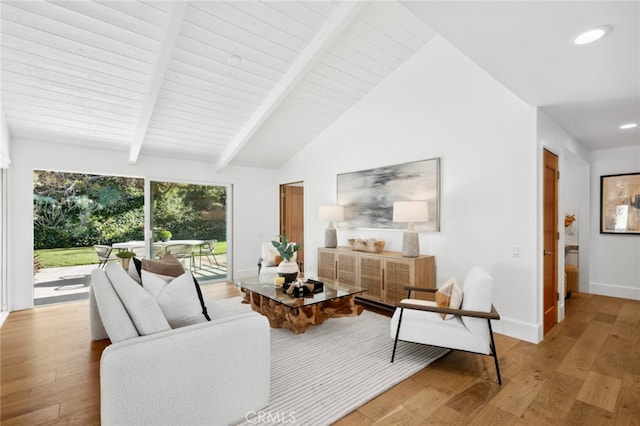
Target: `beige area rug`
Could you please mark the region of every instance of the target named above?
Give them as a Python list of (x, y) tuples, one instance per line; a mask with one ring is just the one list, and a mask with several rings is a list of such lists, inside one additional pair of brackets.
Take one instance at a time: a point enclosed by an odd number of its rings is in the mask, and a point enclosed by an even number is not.
[(237, 423), (241, 425), (276, 424), (315, 426), (330, 425), (449, 352), (445, 349), (402, 342), (398, 342), (398, 352), (394, 363), (390, 362), (393, 344), (390, 334), (390, 318), (364, 310), (360, 317), (330, 318), (321, 325), (309, 327), (304, 334), (297, 335), (287, 329), (271, 329), (271, 392), (269, 405), (254, 416)]

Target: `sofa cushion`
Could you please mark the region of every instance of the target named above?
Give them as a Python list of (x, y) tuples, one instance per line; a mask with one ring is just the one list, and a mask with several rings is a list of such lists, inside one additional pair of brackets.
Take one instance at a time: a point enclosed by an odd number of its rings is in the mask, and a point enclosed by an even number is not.
[(108, 334), (105, 329), (100, 315), (97, 303), (95, 296), (95, 290), (93, 289), (93, 285), (90, 285), (89, 290), (90, 318), (90, 329), (91, 339), (95, 341), (103, 340), (109, 338)]
[(177, 328), (210, 320), (202, 295), (199, 284), (190, 271), (188, 271), (175, 278), (171, 279), (143, 270), (142, 271), (142, 280), (143, 286), (157, 302), (165, 317), (172, 328)]
[[(92, 271), (91, 285), (95, 295), (96, 302), (104, 328), (106, 331), (110, 340), (113, 343), (139, 336), (137, 331), (125, 308), (112, 285), (104, 270), (97, 268)], [(121, 268), (119, 265), (111, 264), (109, 266), (113, 265)]]
[[(462, 302), (463, 294), (461, 289), (454, 278), (449, 278), (438, 290), (435, 294), (436, 303), (438, 307), (455, 309), (459, 309)], [(441, 315), (443, 319), (452, 319), (455, 315), (442, 313)]]
[(110, 264), (105, 267), (105, 271), (115, 290), (133, 323), (139, 335), (147, 335), (169, 330), (171, 328), (158, 304), (154, 298), (133, 279), (129, 275), (119, 264)]

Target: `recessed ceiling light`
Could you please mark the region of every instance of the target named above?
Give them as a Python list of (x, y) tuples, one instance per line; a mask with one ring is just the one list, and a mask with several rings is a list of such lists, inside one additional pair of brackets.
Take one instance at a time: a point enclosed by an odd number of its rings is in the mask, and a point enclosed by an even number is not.
[(610, 27), (606, 26), (598, 26), (600, 27), (595, 27), (586, 31), (575, 37), (573, 41), (577, 45), (582, 45), (591, 43), (601, 38), (610, 31)]
[(228, 58), (228, 63), (233, 66), (236, 66), (240, 64), (242, 60), (243, 59), (239, 56), (237, 55), (233, 55)]
[(638, 124), (636, 123), (626, 123), (619, 126), (619, 129), (623, 130), (630, 129), (637, 127)]

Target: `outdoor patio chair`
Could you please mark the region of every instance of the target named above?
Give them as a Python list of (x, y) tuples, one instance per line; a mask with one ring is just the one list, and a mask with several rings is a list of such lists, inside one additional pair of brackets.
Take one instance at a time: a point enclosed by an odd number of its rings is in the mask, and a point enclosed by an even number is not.
[(136, 248), (132, 248), (131, 250), (135, 255), (137, 258), (141, 259), (146, 257), (145, 247), (134, 247)]
[(156, 244), (154, 243), (153, 247), (154, 259), (161, 259), (164, 254), (166, 254), (165, 246), (164, 245)]
[(107, 262), (113, 260), (119, 259), (112, 253), (113, 248), (109, 245), (93, 245), (94, 249), (96, 252), (98, 259), (98, 264), (99, 268), (104, 268)]
[(210, 264), (212, 255), (213, 259), (218, 267), (220, 266), (218, 262), (214, 252), (215, 246), (217, 244), (217, 240), (213, 239), (214, 240), (205, 240), (203, 244), (200, 245), (199, 250), (199, 267), (202, 268), (202, 262), (201, 258), (203, 254), (207, 256)]
[(177, 243), (165, 246), (165, 252), (172, 255), (181, 262), (185, 259), (189, 259), (189, 269), (193, 268), (195, 264), (194, 245), (188, 244), (183, 244)]

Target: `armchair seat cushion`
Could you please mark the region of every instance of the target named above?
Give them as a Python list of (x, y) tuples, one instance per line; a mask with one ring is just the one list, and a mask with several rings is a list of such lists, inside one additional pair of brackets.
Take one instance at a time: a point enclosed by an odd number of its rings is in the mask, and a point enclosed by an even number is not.
[[(441, 313), (408, 309), (403, 309), (399, 340), (407, 341), (486, 354), (491, 354), (489, 341), (486, 337), (472, 334), (467, 328), (459, 316), (455, 316), (449, 320), (443, 321)], [(392, 318), (390, 326), (391, 337), (395, 339), (401, 309), (396, 309)], [(404, 299), (400, 303), (437, 307), (436, 302), (416, 299)]]

